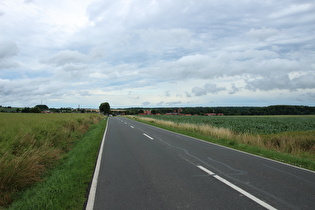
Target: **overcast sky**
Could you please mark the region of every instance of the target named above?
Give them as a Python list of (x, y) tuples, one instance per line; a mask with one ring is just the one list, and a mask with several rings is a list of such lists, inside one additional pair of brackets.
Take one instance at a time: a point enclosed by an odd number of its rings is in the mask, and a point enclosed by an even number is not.
[(0, 106), (34, 106), (42, 102), (50, 107), (97, 107), (103, 102), (109, 102), (112, 107), (150, 107), (221, 106), (263, 106), (279, 104), (315, 106), (315, 1), (309, 0), (119, 0), (0, 0)]

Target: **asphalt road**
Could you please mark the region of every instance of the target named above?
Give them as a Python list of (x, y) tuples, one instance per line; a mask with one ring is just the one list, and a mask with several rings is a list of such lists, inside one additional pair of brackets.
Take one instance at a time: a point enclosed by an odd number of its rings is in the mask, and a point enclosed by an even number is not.
[(94, 173), (97, 179), (93, 181), (96, 187), (95, 196), (90, 197), (87, 209), (185, 209), (315, 209), (315, 173), (310, 171), (291, 166), (227, 148), (178, 134), (124, 118), (111, 117), (108, 122), (108, 126), (104, 138), (103, 152), (100, 160), (99, 171)]

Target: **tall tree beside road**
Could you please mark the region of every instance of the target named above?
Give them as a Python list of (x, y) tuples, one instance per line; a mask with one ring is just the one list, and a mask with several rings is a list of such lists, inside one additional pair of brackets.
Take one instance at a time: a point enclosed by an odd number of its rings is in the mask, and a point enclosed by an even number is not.
[(103, 114), (106, 115), (110, 114), (110, 106), (108, 102), (103, 102), (105, 103), (101, 103), (99, 107), (101, 113), (105, 113)]

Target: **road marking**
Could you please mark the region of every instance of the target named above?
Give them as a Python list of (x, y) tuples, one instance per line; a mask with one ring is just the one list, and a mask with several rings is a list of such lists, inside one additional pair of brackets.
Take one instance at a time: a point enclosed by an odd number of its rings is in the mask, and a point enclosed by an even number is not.
[(233, 189), (237, 191), (255, 202), (264, 207), (267, 209), (271, 210), (275, 210), (277, 209), (263, 201), (247, 192), (240, 188), (223, 178), (219, 176), (207, 169), (202, 166), (198, 165), (197, 167), (218, 180), (227, 185)]
[(98, 179), (100, 169), (101, 159), (103, 153), (103, 149), (106, 135), (107, 133), (109, 121), (109, 119), (108, 118), (105, 131), (103, 137), (100, 149), (99, 148), (99, 152), (95, 169), (91, 185), (90, 190), (86, 207), (86, 210), (93, 210), (94, 206), (96, 192)]
[(199, 168), (210, 175), (214, 175), (216, 174), (207, 169), (202, 166), (196, 166)]
[(143, 134), (143, 135), (152, 140), (154, 139), (150, 136), (144, 133)]
[(130, 127), (134, 129), (133, 125), (132, 127), (131, 125)]

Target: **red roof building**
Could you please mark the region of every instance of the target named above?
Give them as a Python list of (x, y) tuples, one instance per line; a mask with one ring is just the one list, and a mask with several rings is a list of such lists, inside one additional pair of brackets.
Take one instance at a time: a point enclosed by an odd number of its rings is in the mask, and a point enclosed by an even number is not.
[(205, 116), (216, 116), (216, 113), (207, 113), (205, 114), (203, 115)]

